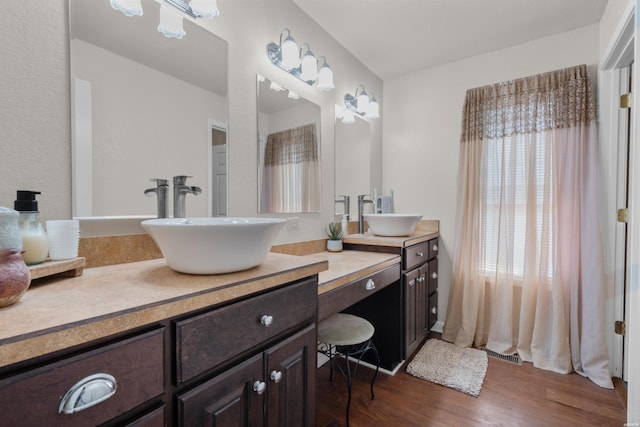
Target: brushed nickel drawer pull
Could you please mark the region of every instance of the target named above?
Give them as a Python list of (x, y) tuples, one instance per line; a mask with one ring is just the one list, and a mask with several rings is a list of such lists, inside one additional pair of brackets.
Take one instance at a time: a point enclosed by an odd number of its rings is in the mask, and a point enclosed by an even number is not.
[(264, 393), (266, 389), (266, 383), (258, 380), (259, 381), (255, 381), (253, 385), (253, 391), (260, 395)]
[(260, 323), (266, 327), (270, 327), (273, 322), (273, 316), (267, 315), (262, 315), (260, 321)]
[(277, 383), (281, 380), (283, 375), (281, 371), (273, 370), (270, 374), (270, 379), (276, 383)]
[(422, 252), (418, 252), (417, 251), (416, 256), (421, 257), (425, 256), (424, 255), (424, 253)]
[[(411, 279), (409, 282), (409, 286), (414, 286), (416, 283), (416, 279)], [(419, 278), (418, 279), (419, 281)]]
[(71, 414), (76, 413), (94, 406), (108, 399), (116, 393), (117, 387), (117, 380), (111, 375), (103, 373), (98, 373), (84, 378), (76, 383), (69, 389), (61, 400), (58, 412), (64, 414)]
[(365, 289), (368, 290), (372, 290), (376, 288), (375, 282), (371, 279), (370, 279), (366, 282)]

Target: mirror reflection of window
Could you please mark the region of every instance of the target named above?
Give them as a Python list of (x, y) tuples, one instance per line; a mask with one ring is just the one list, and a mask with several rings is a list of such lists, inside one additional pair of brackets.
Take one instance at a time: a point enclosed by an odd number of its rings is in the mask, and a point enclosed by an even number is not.
[(258, 168), (259, 186), (258, 204), (260, 213), (293, 213), (316, 212), (321, 211), (320, 170), (320, 107), (288, 90), (275, 82), (258, 77), (258, 131), (259, 161)]

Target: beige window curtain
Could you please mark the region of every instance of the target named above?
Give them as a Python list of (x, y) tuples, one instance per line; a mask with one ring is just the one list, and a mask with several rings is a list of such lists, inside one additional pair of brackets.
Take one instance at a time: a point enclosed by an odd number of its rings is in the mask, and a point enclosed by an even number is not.
[(598, 152), (594, 100), (585, 65), (470, 90), (468, 90), (463, 113), (458, 182), (456, 227), (451, 288), (443, 338), (460, 346), (483, 346), (502, 354), (517, 354), (537, 367), (562, 373), (577, 372), (588, 377), (600, 386), (612, 388), (605, 337), (603, 256), (598, 213)]
[(320, 210), (319, 155), (316, 124), (309, 124), (268, 135), (265, 147), (261, 197), (261, 212), (314, 212)]

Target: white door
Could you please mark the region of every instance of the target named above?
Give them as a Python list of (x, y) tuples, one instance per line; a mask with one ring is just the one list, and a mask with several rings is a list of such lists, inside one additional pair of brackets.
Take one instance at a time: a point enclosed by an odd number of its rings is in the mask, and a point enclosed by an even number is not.
[(215, 145), (212, 149), (212, 181), (211, 185), (212, 191), (212, 216), (227, 216), (227, 165), (226, 144), (223, 145)]

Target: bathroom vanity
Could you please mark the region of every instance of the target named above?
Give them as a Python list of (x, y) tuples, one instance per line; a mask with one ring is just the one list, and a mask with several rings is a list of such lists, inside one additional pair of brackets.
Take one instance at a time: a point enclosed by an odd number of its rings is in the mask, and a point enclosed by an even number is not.
[(385, 368), (393, 370), (401, 361), (405, 360), (418, 348), (437, 321), (438, 301), (438, 241), (439, 235), (437, 221), (423, 221), (427, 225), (420, 226), (408, 237), (387, 237), (377, 236), (370, 233), (348, 235), (344, 240), (345, 249), (393, 254), (401, 256), (401, 279), (397, 286), (391, 287), (380, 297), (380, 301), (369, 299), (347, 310), (352, 313), (367, 317), (381, 333), (385, 335), (384, 341), (387, 348), (382, 351), (386, 353), (383, 364)]
[(279, 254), (270, 254), (262, 265), (244, 272), (213, 276), (184, 275), (169, 269), (163, 259), (84, 270), (84, 275), (73, 279), (53, 279), (37, 284), (25, 294), (20, 302), (0, 311), (0, 408), (12, 408), (3, 412), (3, 423), (10, 425), (134, 425), (155, 426), (174, 425), (195, 426), (203, 424), (235, 425), (242, 420), (251, 420), (251, 425), (315, 425), (315, 373), (316, 367), (315, 332), (318, 273), (327, 268), (327, 262)]

